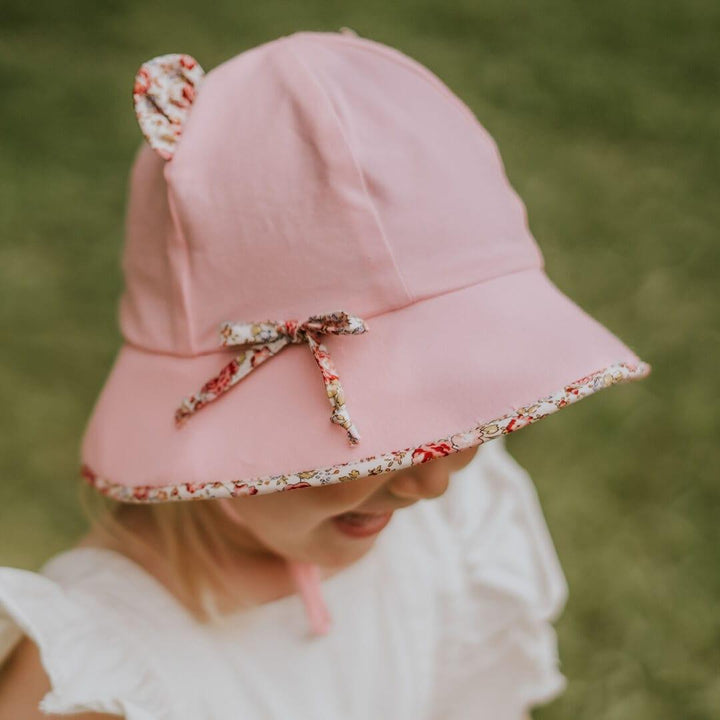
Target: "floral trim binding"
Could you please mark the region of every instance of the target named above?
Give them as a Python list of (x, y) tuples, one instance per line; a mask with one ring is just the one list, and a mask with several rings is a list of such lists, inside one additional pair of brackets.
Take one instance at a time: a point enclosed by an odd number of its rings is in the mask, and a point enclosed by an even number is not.
[(136, 116), (144, 136), (152, 148), (165, 160), (171, 159), (174, 153), (192, 104), (195, 99), (197, 88), (204, 76), (204, 71), (194, 58), (186, 54), (168, 54), (153, 58), (142, 65), (136, 75), (133, 90), (133, 98)]
[(96, 474), (86, 463), (81, 466), (81, 476), (92, 486), (104, 495), (121, 502), (144, 503), (208, 499), (260, 494), (313, 486), (321, 486), (399, 470), (459, 451), (516, 431), (560, 409), (611, 385), (643, 378), (651, 372), (651, 366), (643, 361), (638, 364), (617, 363), (592, 373), (567, 385), (561, 390), (500, 418), (424, 444), (314, 470), (224, 482), (186, 483), (176, 486), (146, 486), (130, 487), (118, 484)]
[(320, 333), (347, 334), (358, 334), (366, 332), (369, 328), (361, 318), (341, 311), (310, 316), (302, 323), (297, 320), (288, 320), (283, 322), (269, 321), (250, 323), (223, 322), (220, 327), (221, 345), (228, 346), (254, 344), (255, 348), (243, 352), (228, 363), (219, 374), (204, 384), (198, 393), (184, 399), (175, 413), (176, 426), (180, 426), (197, 411), (226, 392), (261, 364), (291, 343), (307, 343), (321, 371), (323, 381), (332, 410), (330, 421), (346, 429), (350, 445), (359, 444), (360, 436), (346, 409), (343, 389), (327, 349), (319, 340)]

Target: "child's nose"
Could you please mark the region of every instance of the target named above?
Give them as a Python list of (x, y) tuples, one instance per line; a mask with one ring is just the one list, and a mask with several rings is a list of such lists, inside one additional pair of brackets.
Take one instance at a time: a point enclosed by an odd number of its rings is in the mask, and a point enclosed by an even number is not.
[(388, 487), (389, 492), (399, 498), (415, 500), (437, 498), (444, 494), (448, 486), (449, 480), (449, 473), (442, 463), (429, 462), (423, 467), (417, 467), (408, 472), (398, 472), (390, 479)]

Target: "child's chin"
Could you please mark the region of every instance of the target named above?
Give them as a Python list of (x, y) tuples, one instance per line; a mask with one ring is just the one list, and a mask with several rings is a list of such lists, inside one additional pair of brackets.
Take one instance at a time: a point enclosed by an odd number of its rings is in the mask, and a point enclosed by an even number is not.
[(376, 536), (364, 538), (345, 538), (337, 535), (331, 541), (326, 543), (315, 553), (311, 562), (329, 568), (339, 568), (350, 564), (358, 560), (367, 553), (376, 540)]

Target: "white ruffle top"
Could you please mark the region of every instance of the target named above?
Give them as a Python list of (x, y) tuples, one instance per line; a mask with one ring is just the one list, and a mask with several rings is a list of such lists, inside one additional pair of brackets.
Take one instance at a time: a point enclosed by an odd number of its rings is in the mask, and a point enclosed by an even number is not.
[(38, 573), (11, 567), (0, 568), (0, 663), (26, 633), (36, 643), (52, 687), (39, 705), (46, 713), (103, 712), (134, 720), (521, 720), (532, 706), (549, 701), (563, 691), (566, 681), (559, 668), (554, 622), (565, 604), (567, 589), (529, 474), (507, 453), (503, 436), (481, 446), (470, 464), (453, 474), (446, 494), (397, 512), (365, 557), (322, 583), (323, 596), (333, 621), (328, 636), (311, 635), (300, 595), (292, 595), (227, 616), (210, 626), (197, 622), (158, 581), (125, 556), (105, 549), (75, 548), (54, 556)]

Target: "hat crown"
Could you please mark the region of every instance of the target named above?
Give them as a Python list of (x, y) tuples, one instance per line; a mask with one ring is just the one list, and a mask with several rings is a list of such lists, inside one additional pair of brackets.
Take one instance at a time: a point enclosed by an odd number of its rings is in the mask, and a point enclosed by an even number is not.
[(121, 329), (127, 341), (153, 351), (189, 355), (217, 351), (219, 323), (227, 319), (254, 321), (302, 318), (339, 307), (366, 318), (515, 271), (542, 266), (543, 258), (527, 226), (524, 205), (508, 182), (495, 142), (464, 103), (427, 68), (393, 48), (362, 37), (332, 32), (298, 32), (249, 49), (206, 73), (171, 161), (164, 160), (143, 144), (132, 169), (123, 262), (125, 287), (120, 306)]

